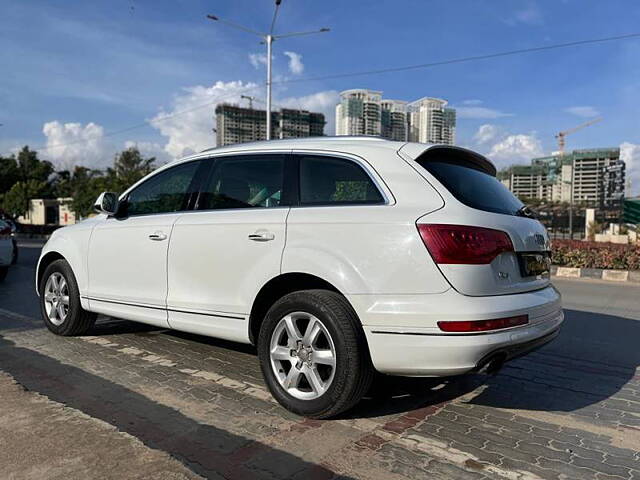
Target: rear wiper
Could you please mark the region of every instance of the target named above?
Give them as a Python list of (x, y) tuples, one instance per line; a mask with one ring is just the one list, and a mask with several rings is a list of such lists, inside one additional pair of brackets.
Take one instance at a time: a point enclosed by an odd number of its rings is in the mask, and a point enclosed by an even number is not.
[(523, 206), (515, 212), (515, 216), (520, 216), (528, 218), (534, 218), (534, 220), (537, 216), (535, 212), (527, 206), (525, 206), (527, 205)]

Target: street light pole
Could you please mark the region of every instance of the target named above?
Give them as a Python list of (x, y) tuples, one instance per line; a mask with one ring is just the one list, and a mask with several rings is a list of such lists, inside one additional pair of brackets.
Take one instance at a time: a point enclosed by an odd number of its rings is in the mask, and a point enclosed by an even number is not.
[(267, 47), (267, 76), (266, 87), (267, 91), (266, 96), (266, 140), (271, 140), (271, 111), (272, 89), (272, 44), (273, 38), (271, 34), (266, 36), (265, 40)]
[(283, 0), (275, 0), (275, 9), (270, 28), (268, 33), (262, 33), (241, 25), (221, 19), (217, 16), (213, 15), (207, 15), (208, 19), (222, 23), (239, 30), (258, 36), (263, 40), (260, 42), (266, 44), (267, 50), (267, 59), (266, 57), (267, 71), (266, 88), (267, 92), (266, 107), (266, 139), (271, 140), (271, 124), (272, 74), (272, 44), (274, 40), (289, 37), (309, 35), (319, 33), (324, 33), (331, 30), (325, 27), (318, 30), (288, 33), (284, 34), (274, 35), (274, 29), (280, 5)]

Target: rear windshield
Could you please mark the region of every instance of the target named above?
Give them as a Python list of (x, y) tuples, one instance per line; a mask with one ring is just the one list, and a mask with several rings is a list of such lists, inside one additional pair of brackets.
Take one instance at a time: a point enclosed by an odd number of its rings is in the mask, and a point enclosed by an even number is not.
[(473, 208), (496, 213), (515, 215), (523, 205), (497, 178), (485, 172), (471, 162), (458, 160), (454, 161), (426, 160), (417, 159), (418, 163), (427, 170), (441, 183), (461, 202)]

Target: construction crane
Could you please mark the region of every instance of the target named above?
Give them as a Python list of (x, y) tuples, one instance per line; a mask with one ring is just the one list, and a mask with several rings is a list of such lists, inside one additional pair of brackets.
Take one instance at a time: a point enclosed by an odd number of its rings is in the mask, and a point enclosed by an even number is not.
[(247, 99), (249, 102), (249, 109), (252, 109), (253, 107), (253, 101), (257, 99), (256, 98), (251, 96), (243, 95), (241, 95), (240, 98), (243, 99)]
[(558, 141), (559, 154), (562, 156), (564, 155), (565, 147), (565, 137), (576, 132), (601, 121), (604, 118), (598, 117), (582, 124), (578, 126), (568, 130), (562, 131), (555, 135), (555, 137)]

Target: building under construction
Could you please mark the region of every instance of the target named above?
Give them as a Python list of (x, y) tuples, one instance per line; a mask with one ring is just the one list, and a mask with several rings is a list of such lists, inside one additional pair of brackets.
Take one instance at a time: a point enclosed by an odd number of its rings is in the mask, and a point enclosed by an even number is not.
[(619, 207), (624, 197), (625, 175), (625, 163), (620, 158), (620, 148), (601, 148), (593, 149), (575, 150), (565, 154), (533, 159), (530, 165), (513, 166), (498, 173), (498, 177), (512, 192), (521, 198), (530, 198), (553, 202), (570, 202), (598, 207)]
[[(245, 108), (230, 104), (220, 104), (215, 108), (216, 120), (216, 145), (220, 146), (255, 141), (266, 140), (266, 111), (252, 108)], [(288, 109), (282, 109), (271, 113), (272, 127), (271, 138), (276, 139), (320, 136), (324, 136), (325, 116), (321, 113), (310, 112), (306, 110)]]

